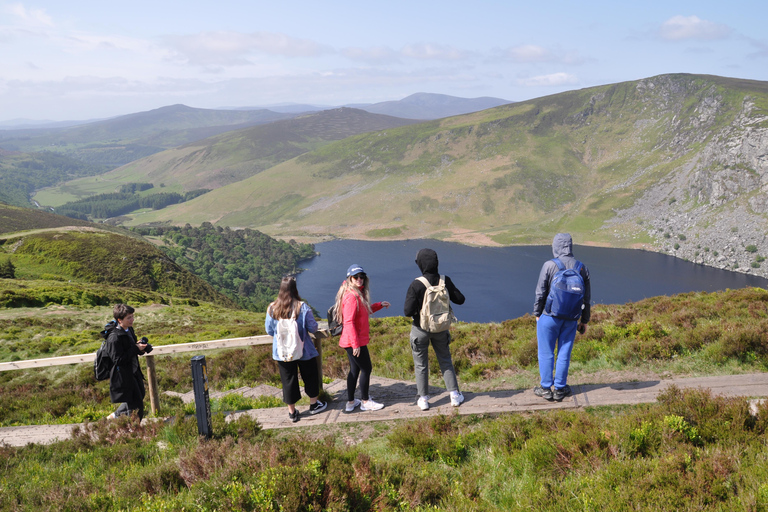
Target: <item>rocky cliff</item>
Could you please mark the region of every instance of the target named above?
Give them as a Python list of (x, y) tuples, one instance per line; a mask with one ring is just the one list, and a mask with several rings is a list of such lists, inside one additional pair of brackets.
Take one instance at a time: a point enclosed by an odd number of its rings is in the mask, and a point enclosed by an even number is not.
[(765, 95), (759, 93), (767, 85), (761, 82), (743, 83), (735, 87), (713, 77), (709, 80), (693, 76), (671, 76), (667, 75), (639, 81), (636, 86), (638, 94), (647, 96), (649, 103), (672, 115), (672, 121), (667, 123), (656, 151), (668, 151), (669, 160), (675, 162), (673, 171), (647, 188), (631, 207), (616, 212), (616, 217), (605, 226), (625, 225), (633, 220), (654, 239), (653, 248), (701, 264), (768, 277), (768, 262), (763, 261), (768, 254), (768, 114)]

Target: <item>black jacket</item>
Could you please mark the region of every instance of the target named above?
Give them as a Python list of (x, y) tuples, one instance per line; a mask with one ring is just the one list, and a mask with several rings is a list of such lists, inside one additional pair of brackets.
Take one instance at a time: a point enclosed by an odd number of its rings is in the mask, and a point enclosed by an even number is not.
[[(404, 309), (405, 316), (409, 317), (413, 317), (413, 325), (420, 326), (420, 313), (426, 291), (426, 287), (419, 279), (414, 279), (408, 289), (405, 300)], [(423, 275), (432, 286), (437, 285), (440, 279), (440, 274), (438, 270), (438, 258), (436, 252), (431, 249), (421, 249), (416, 256), (416, 262)], [(465, 302), (465, 297), (455, 286), (449, 277), (445, 275), (445, 283), (451, 302), (460, 305)]]
[(137, 340), (132, 326), (127, 331), (118, 326), (113, 328), (107, 337), (107, 352), (113, 363), (110, 375), (110, 398), (112, 403), (120, 403), (124, 402), (132, 404), (143, 400), (145, 394), (144, 379), (138, 357), (141, 353), (136, 344)]

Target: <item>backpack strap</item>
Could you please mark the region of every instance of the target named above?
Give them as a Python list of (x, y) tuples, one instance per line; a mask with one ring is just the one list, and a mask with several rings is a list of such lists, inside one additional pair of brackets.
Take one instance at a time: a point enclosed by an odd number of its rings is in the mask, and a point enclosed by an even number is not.
[(426, 288), (429, 288), (431, 286), (432, 286), (427, 279), (423, 276), (420, 276), (416, 279), (419, 281), (423, 284), (424, 284)]
[(565, 266), (561, 261), (559, 258), (554, 258), (550, 261), (553, 261), (557, 266), (560, 271), (561, 271), (565, 270)]
[(291, 319), (292, 319), (296, 320), (298, 317), (298, 312), (300, 312), (302, 307), (304, 303), (303, 302), (299, 302), (298, 305), (298, 307), (293, 310)]

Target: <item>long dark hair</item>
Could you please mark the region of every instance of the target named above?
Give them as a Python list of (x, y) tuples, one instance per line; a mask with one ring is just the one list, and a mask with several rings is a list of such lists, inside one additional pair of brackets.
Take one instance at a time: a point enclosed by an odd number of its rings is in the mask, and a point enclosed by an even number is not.
[(271, 303), (268, 309), (270, 316), (275, 319), (291, 318), (295, 312), (297, 317), (299, 305), (303, 299), (299, 295), (295, 278), (291, 276), (282, 277), (277, 299)]

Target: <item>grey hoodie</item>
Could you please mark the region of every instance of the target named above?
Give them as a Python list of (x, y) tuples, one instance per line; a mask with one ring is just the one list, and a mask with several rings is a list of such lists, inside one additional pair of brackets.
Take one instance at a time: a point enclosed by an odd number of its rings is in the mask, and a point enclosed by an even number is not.
[[(542, 265), (536, 288), (534, 307), (533, 312), (535, 317), (539, 317), (543, 313), (551, 282), (558, 269), (557, 265), (551, 260), (549, 260)], [(574, 268), (578, 260), (573, 256), (572, 249), (572, 238), (570, 234), (564, 233), (558, 233), (553, 239), (552, 246), (553, 256), (561, 261), (566, 268)], [(584, 303), (584, 307), (582, 311), (581, 323), (588, 323), (590, 319), (591, 302), (591, 288), (588, 268), (582, 264), (581, 275), (585, 285)]]

